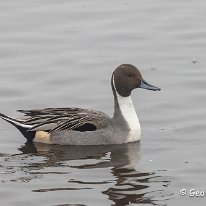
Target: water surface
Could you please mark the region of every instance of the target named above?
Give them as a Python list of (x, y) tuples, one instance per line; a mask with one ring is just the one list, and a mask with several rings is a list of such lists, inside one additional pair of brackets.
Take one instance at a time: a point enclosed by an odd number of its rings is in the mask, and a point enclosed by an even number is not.
[(146, 81), (162, 88), (162, 92), (153, 92), (138, 90), (133, 92), (132, 98), (142, 127), (142, 142), (122, 145), (78, 147), (74, 146), (51, 146), (39, 144), (31, 145), (26, 145), (25, 140), (17, 130), (4, 121), (0, 121), (0, 205), (140, 205), (205, 205), (205, 197), (197, 197), (181, 196), (179, 192), (181, 188), (206, 191), (205, 133), (206, 111), (206, 96), (205, 92), (206, 84), (206, 65), (205, 61), (206, 49), (206, 19), (205, 15), (206, 5), (204, 0), (195, 1), (187, 0), (173, 1), (163, 0), (149, 1), (137, 0), (104, 1), (94, 0), (82, 1), (47, 0), (39, 1), (25, 0), (13, 1), (0, 0), (0, 112), (13, 116), (17, 116), (16, 109), (23, 109), (73, 106), (100, 110), (110, 115), (113, 113), (113, 100), (110, 84), (111, 74), (118, 65), (124, 63), (130, 63), (139, 67)]

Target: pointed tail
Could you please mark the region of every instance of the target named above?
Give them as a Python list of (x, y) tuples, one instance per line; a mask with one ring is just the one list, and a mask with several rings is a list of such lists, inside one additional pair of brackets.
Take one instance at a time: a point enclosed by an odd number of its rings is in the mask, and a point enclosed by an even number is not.
[(27, 125), (25, 124), (21, 121), (7, 116), (1, 113), (0, 112), (0, 117), (14, 126), (22, 133), (27, 140), (28, 142), (32, 141), (35, 136), (35, 131), (27, 131), (32, 127), (31, 125)]

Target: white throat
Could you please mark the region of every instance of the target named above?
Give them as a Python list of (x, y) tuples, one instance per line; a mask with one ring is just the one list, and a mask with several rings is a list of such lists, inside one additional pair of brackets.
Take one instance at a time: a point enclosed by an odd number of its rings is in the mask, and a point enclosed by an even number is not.
[(114, 81), (114, 77), (113, 79), (113, 83), (117, 98), (117, 99), (119, 106), (121, 112), (123, 117), (127, 123), (129, 128), (129, 134), (127, 142), (131, 142), (140, 140), (141, 132), (140, 124), (138, 118), (132, 101), (131, 96), (125, 97), (121, 96), (117, 91), (115, 87)]

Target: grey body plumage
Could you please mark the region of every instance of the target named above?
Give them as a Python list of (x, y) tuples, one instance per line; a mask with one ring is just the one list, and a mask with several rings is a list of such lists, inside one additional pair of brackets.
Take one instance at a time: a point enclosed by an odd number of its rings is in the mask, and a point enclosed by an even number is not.
[(139, 140), (140, 138), (141, 131), (138, 119), (130, 96), (133, 89), (138, 88), (142, 88), (156, 91), (161, 89), (151, 85), (144, 81), (138, 69), (132, 65), (128, 64), (122, 64), (113, 73), (111, 81), (111, 84), (114, 96), (114, 116), (111, 118), (103, 112), (78, 108), (51, 108), (31, 110), (17, 110), (24, 114), (24, 118), (16, 119), (0, 114), (3, 119), (9, 122), (19, 129), (22, 134), (26, 137), (29, 142), (33, 140), (51, 144), (76, 145), (95, 145), (116, 144), (120, 144)]

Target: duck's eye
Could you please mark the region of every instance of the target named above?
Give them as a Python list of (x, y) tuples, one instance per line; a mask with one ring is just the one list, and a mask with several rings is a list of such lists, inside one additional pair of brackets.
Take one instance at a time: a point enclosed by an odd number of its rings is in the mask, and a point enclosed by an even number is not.
[(130, 74), (128, 75), (130, 79), (131, 78), (134, 76)]

